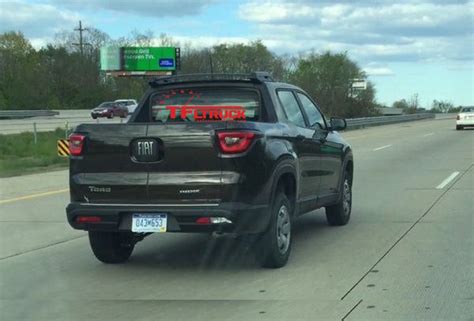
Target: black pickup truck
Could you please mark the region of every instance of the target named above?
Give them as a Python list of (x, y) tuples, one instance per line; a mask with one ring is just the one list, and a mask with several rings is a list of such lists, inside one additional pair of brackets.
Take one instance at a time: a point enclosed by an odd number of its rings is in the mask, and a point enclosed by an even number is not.
[(350, 147), (336, 131), (346, 128), (345, 120), (339, 118), (325, 119), (315, 102), (301, 89), (292, 85), (273, 81), (268, 73), (258, 72), (248, 75), (185, 75), (160, 78), (150, 82), (150, 88), (145, 94), (135, 112), (126, 124), (83, 124), (78, 126), (70, 137), (70, 203), (66, 208), (68, 221), (73, 228), (88, 231), (91, 248), (98, 259), (106, 263), (118, 263), (126, 261), (130, 256), (136, 243), (153, 232), (211, 232), (250, 235), (255, 240), (256, 252), (264, 267), (280, 267), (285, 265), (290, 253), (292, 240), (291, 229), (293, 220), (303, 214), (325, 206), (329, 225), (345, 225), (349, 221), (352, 202), (353, 157)]

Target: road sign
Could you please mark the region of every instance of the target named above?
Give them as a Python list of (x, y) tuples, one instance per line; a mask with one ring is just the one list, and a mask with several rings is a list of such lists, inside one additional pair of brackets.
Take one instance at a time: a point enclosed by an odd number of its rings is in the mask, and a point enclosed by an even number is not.
[(68, 157), (70, 154), (69, 148), (69, 144), (68, 140), (64, 139), (61, 139), (57, 141), (57, 152), (58, 156), (64, 157)]
[(367, 88), (367, 84), (366, 80), (362, 79), (353, 79), (352, 82), (352, 89), (361, 90), (366, 90)]
[(128, 71), (149, 71), (172, 70), (176, 69), (175, 47), (125, 47), (123, 50), (123, 70)]
[(179, 63), (180, 53), (179, 48), (171, 47), (103, 47), (100, 52), (101, 70), (108, 72), (120, 71), (121, 72), (173, 72), (179, 68)]

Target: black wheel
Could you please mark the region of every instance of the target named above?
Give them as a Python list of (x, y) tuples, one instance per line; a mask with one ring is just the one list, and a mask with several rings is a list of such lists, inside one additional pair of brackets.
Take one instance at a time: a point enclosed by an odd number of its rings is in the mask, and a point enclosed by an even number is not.
[(341, 192), (342, 194), (338, 203), (334, 205), (326, 207), (326, 215), (328, 223), (333, 226), (340, 226), (345, 225), (349, 222), (352, 208), (352, 185), (351, 179), (349, 173), (345, 171), (343, 179), (342, 189)]
[(128, 260), (131, 255), (134, 248), (133, 234), (129, 233), (113, 232), (107, 232), (89, 231), (89, 239), (92, 250), (97, 259), (105, 263), (122, 263)]
[(463, 130), (463, 126), (459, 125), (456, 125), (456, 130)]
[(97, 119), (97, 116), (92, 116), (93, 119)]
[(270, 224), (266, 232), (262, 234), (261, 238), (259, 241), (257, 255), (263, 267), (274, 268), (278, 268), (283, 267), (287, 263), (291, 250), (292, 239), (291, 232), (292, 206), (281, 188), (276, 194), (273, 205)]
[(108, 115), (107, 118), (110, 119), (114, 117), (114, 114), (110, 114), (112, 115)]

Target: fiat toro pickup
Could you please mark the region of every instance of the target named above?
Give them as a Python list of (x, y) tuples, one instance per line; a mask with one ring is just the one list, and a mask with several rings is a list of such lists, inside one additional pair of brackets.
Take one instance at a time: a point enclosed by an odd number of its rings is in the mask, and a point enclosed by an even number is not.
[(130, 119), (126, 124), (84, 124), (77, 126), (69, 138), (70, 154), (70, 202), (66, 209), (68, 221), (73, 228), (88, 231), (92, 251), (99, 260), (106, 263), (121, 263), (129, 259), (136, 243), (149, 234), (174, 232), (233, 233), (240, 235), (252, 235), (259, 260), (264, 267), (282, 267), (287, 263), (292, 243), (292, 224), (298, 216), (324, 207), (329, 225), (344, 225), (348, 223), (352, 209), (353, 157), (351, 148), (338, 132), (347, 126), (343, 118), (326, 119), (315, 101), (302, 89), (290, 84), (273, 81), (269, 73), (257, 72), (250, 74), (214, 74), (170, 76), (153, 80)]

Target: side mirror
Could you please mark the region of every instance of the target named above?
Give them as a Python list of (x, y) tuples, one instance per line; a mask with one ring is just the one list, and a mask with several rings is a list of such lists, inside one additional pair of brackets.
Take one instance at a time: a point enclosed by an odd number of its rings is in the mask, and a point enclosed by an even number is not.
[(332, 117), (330, 120), (330, 122), (331, 130), (335, 130), (337, 131), (346, 129), (347, 125), (347, 123), (345, 119), (343, 118)]

